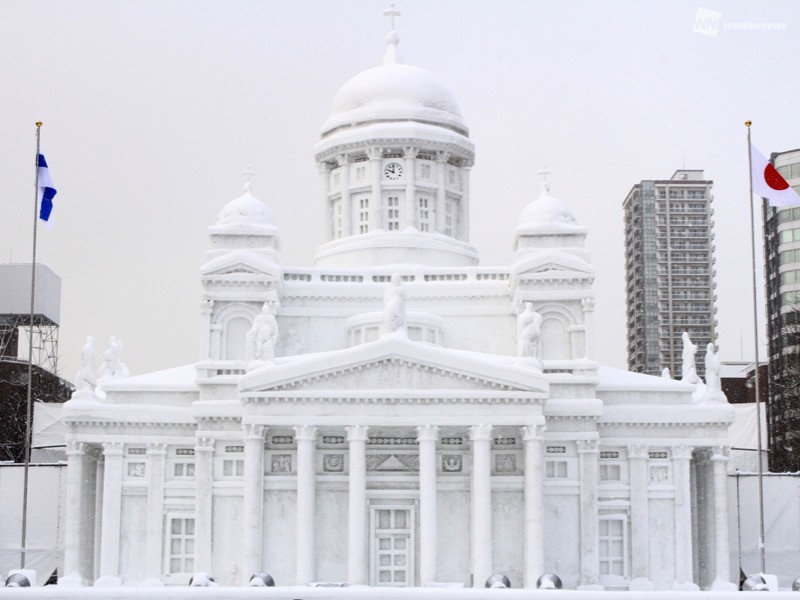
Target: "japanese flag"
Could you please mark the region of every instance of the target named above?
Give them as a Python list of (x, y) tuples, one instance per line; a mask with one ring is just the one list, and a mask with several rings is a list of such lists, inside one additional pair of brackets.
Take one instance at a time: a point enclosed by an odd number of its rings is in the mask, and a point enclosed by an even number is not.
[(767, 159), (751, 144), (752, 176), (753, 191), (760, 196), (767, 199), (769, 204), (776, 207), (800, 206), (800, 197)]

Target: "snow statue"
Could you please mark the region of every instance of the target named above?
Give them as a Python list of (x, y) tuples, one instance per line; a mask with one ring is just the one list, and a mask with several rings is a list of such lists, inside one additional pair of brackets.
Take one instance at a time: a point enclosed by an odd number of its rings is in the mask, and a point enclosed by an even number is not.
[(661, 377), (667, 379), (672, 379), (671, 373), (668, 367), (666, 367), (662, 369), (661, 376)]
[(682, 341), (683, 345), (682, 352), (682, 374), (681, 381), (693, 384), (698, 384), (700, 380), (696, 373), (695, 354), (698, 346), (692, 343), (688, 333), (684, 332), (682, 335)]
[(537, 312), (533, 310), (533, 306), (531, 302), (526, 302), (524, 310), (517, 316), (518, 350), (518, 354), (521, 359), (531, 362), (540, 369), (542, 364), (539, 359), (539, 346), (541, 331), (542, 316)]
[(75, 378), (75, 386), (76, 390), (74, 395), (93, 395), (97, 380), (97, 374), (95, 353), (93, 343), (93, 338), (89, 336), (81, 350), (80, 356), (81, 358), (81, 367)]
[(406, 307), (407, 293), (405, 288), (398, 273), (394, 273), (391, 277), (391, 283), (387, 288), (384, 295), (384, 334), (389, 334), (398, 331), (405, 332), (406, 318)]
[(274, 358), (275, 345), (277, 341), (278, 333), (278, 326), (275, 317), (271, 312), (268, 303), (263, 303), (261, 314), (259, 314), (255, 319), (252, 327), (248, 332), (246, 336), (246, 358), (248, 363), (271, 362)]
[(275, 583), (273, 578), (270, 574), (266, 573), (254, 573), (251, 577), (248, 585), (252, 587), (274, 587)]
[(104, 355), (104, 361), (101, 365), (99, 371), (100, 379), (107, 380), (128, 377), (130, 373), (126, 365), (120, 359), (122, 348), (122, 341), (117, 339), (112, 335), (109, 340), (109, 345)]
[(709, 343), (706, 350), (705, 363), (706, 390), (702, 401), (708, 401), (727, 402), (727, 399), (721, 389), (721, 380), (720, 376), (721, 362), (717, 353), (715, 352), (713, 343)]
[(199, 572), (192, 575), (189, 582), (189, 587), (216, 587), (217, 585), (214, 578), (209, 574), (205, 572)]

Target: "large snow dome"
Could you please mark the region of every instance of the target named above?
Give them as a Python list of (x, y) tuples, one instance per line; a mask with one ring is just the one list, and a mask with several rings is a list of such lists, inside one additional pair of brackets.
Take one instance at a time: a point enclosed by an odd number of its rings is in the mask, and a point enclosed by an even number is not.
[(387, 51), (382, 65), (365, 70), (348, 80), (336, 93), (328, 120), (322, 126), (323, 137), (342, 127), (348, 127), (370, 122), (414, 121), (443, 126), (468, 136), (468, 129), (462, 118), (458, 105), (453, 95), (436, 76), (426, 69), (402, 63), (397, 53), (398, 36), (392, 31), (387, 35)]

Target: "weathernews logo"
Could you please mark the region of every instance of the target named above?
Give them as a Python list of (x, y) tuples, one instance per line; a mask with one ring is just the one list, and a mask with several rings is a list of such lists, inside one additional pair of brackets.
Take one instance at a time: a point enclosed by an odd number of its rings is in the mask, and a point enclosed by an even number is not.
[(720, 30), (729, 31), (786, 31), (788, 27), (786, 22), (754, 22), (750, 21), (732, 22), (723, 22), (721, 12), (698, 7), (696, 11), (693, 26), (693, 32), (712, 37), (717, 37)]

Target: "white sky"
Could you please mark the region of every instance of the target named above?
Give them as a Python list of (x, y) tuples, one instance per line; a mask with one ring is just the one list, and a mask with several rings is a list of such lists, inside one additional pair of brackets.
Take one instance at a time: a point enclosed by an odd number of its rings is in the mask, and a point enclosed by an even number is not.
[[(322, 203), (312, 149), (337, 89), (354, 74), (381, 62), (387, 25), (382, 0), (291, 1), (241, 0), (0, 0), (0, 261), (30, 262), (36, 120), (43, 120), (42, 144), (59, 191), (54, 211), (54, 228), (40, 232), (38, 258), (62, 276), (61, 371), (71, 380), (85, 335), (94, 335), (99, 358), (110, 334), (124, 339), (124, 360), (134, 374), (187, 363), (197, 359), (199, 272), (208, 244), (207, 229), (223, 205), (240, 194), (245, 166), (255, 169), (254, 193), (268, 204), (281, 231), (283, 265), (309, 266), (322, 232)], [(714, 180), (719, 338), (724, 360), (753, 359), (745, 119), (752, 119), (754, 142), (764, 153), (800, 147), (797, 111), (800, 88), (797, 68), (800, 3), (789, 1), (598, 2), (511, 0), (398, 0), (400, 48), (404, 61), (434, 71), (455, 94), (478, 151), (471, 177), (472, 239), (484, 265), (510, 264), (514, 226), (522, 209), (538, 195), (541, 165), (552, 169), (552, 190), (590, 230), (588, 245), (597, 273), (596, 358), (611, 366), (625, 367), (625, 312), (622, 202), (634, 182), (667, 178), (679, 167), (701, 169)], [(692, 32), (698, 7), (723, 13), (717, 37)], [(780, 23), (784, 31), (726, 31), (726, 23)]]

